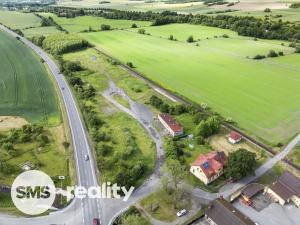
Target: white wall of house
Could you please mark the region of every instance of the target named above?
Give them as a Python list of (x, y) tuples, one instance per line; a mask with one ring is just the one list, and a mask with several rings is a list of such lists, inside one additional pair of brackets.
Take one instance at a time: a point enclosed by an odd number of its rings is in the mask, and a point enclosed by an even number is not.
[(293, 201), (296, 206), (299, 207), (300, 207), (300, 198), (296, 196), (292, 196), (291, 201)]
[(235, 140), (230, 137), (229, 136), (228, 140), (231, 144), (235, 144), (241, 141), (241, 138), (237, 140)]
[(199, 179), (205, 184), (207, 185), (208, 184), (215, 180), (223, 174), (223, 170), (221, 170), (213, 176), (214, 177), (209, 178), (205, 175), (200, 166), (191, 166), (190, 171), (191, 173)]
[(287, 202), (283, 199), (271, 189), (269, 188), (267, 188), (266, 192), (272, 196), (274, 199), (275, 197), (276, 202), (277, 200), (279, 204), (283, 206), (283, 205)]

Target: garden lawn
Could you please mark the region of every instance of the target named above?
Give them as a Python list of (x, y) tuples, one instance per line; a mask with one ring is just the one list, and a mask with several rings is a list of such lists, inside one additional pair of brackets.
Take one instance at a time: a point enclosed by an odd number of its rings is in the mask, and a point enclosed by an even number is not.
[(152, 23), (150, 22), (140, 21), (122, 20), (104, 19), (106, 18), (91, 16), (81, 16), (73, 18), (58, 17), (54, 14), (48, 13), (40, 13), (41, 16), (47, 17), (51, 16), (54, 20), (56, 22), (69, 32), (80, 32), (84, 30), (88, 30), (90, 26), (91, 28), (95, 30), (99, 30), (102, 24), (110, 25), (112, 29), (115, 29), (130, 28), (133, 23), (140, 27), (141, 26), (148, 26)]
[[(131, 31), (118, 31), (80, 34), (98, 48), (126, 63), (132, 62), (136, 70), (163, 86), (198, 103), (205, 103), (225, 117), (231, 117), (242, 128), (262, 139), (274, 144), (280, 141), (285, 141), (298, 132), (300, 124), (299, 116), (300, 110), (299, 92), (300, 84), (300, 70), (297, 64), (300, 56), (295, 54), (280, 58), (257, 61), (247, 58), (260, 54), (268, 55), (269, 50), (282, 51), (286, 54), (291, 54), (294, 50), (288, 47), (283, 46), (276, 41), (255, 41), (250, 38), (216, 38), (199, 42), (200, 46), (168, 40), (162, 38), (138, 34)], [(193, 33), (192, 28), (188, 35)], [(169, 26), (164, 26), (166, 30)], [(219, 33), (219, 28), (215, 28)]]
[(0, 116), (19, 116), (25, 118), (27, 121), (37, 123), (41, 122), (50, 125), (58, 125), (61, 121), (57, 98), (54, 87), (45, 68), (38, 57), (27, 47), (16, 39), (3, 31), (0, 31), (0, 63), (1, 67), (0, 76)]

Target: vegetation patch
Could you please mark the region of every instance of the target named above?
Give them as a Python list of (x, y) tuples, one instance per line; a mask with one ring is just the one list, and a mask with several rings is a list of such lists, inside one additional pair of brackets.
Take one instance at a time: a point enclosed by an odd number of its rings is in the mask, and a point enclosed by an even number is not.
[[(97, 54), (91, 50), (85, 50), (85, 51), (67, 54), (65, 58), (73, 62), (67, 62), (61, 61), (63, 70), (78, 97), (83, 113), (84, 117), (89, 129), (95, 147), (98, 167), (101, 172), (101, 177), (102, 181), (108, 181), (129, 187), (141, 185), (144, 180), (151, 172), (155, 165), (155, 157), (156, 153), (154, 144), (148, 135), (138, 122), (126, 114), (117, 110), (101, 96), (101, 92), (107, 88), (108, 76), (107, 70), (101, 71), (98, 65), (102, 64)], [(82, 63), (86, 68), (82, 66), (77, 67), (78, 64), (77, 59), (82, 59)], [(109, 63), (107, 60), (104, 65)], [(88, 53), (92, 53), (90, 56)]]
[[(57, 55), (77, 50), (84, 48), (89, 46), (89, 43), (78, 36), (74, 34), (56, 34), (54, 35), (50, 35), (46, 37), (43, 38), (43, 36), (33, 37), (33, 41), (38, 44), (42, 46), (45, 50), (49, 51), (52, 55)], [(41, 42), (39, 40), (43, 39)]]

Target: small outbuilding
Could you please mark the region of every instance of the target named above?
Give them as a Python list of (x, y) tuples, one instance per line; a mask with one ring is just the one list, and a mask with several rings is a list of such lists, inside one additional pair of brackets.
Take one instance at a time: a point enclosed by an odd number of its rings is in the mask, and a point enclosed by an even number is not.
[(242, 140), (242, 136), (238, 133), (236, 131), (232, 131), (229, 135), (228, 137), (228, 141), (232, 144), (234, 144), (238, 143)]

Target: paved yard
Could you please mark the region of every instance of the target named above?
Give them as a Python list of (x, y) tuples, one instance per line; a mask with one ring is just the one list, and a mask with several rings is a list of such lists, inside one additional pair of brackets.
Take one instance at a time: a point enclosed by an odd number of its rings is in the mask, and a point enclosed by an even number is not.
[(300, 225), (300, 208), (298, 208), (293, 205), (288, 205), (283, 207), (276, 203), (273, 203), (261, 211), (259, 212), (252, 208), (253, 207), (247, 207), (238, 201), (234, 203), (235, 208), (236, 207), (255, 222), (259, 223), (261, 225)]

